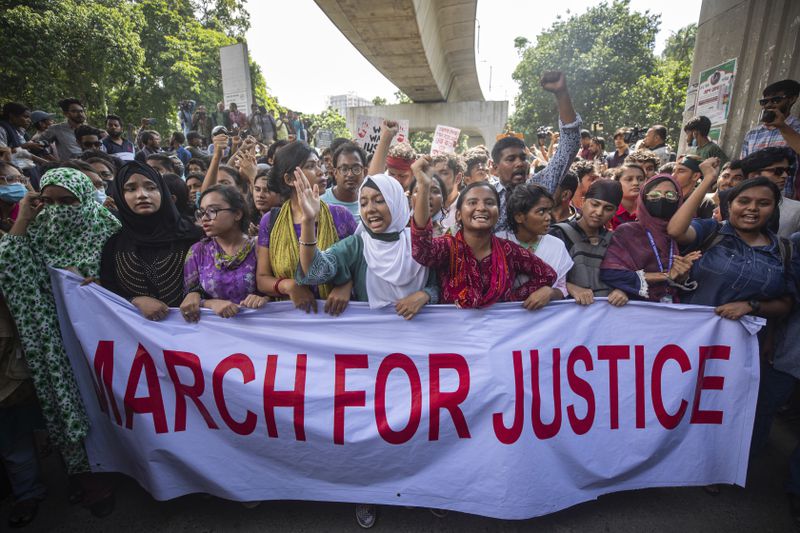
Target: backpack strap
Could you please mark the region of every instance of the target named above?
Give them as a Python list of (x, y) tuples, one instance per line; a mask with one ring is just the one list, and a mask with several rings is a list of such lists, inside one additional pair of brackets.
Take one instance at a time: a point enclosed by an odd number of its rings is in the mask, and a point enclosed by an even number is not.
[(578, 231), (577, 231), (567, 222), (556, 223), (555, 226), (562, 230), (565, 234), (570, 240), (572, 244), (569, 248), (571, 249), (574, 244), (583, 240), (583, 238)]
[(714, 230), (702, 241), (696, 249), (704, 254), (710, 249), (717, 245), (724, 239), (724, 235), (720, 234), (720, 229), (721, 225), (719, 223)]
[(789, 239), (782, 237), (778, 237), (778, 244), (782, 259), (784, 275), (788, 274), (790, 270), (793, 252), (793, 248), (792, 243)]

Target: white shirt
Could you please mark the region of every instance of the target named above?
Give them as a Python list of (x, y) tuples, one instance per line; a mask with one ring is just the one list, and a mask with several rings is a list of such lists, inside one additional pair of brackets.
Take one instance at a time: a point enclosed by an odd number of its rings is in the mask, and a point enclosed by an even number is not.
[[(548, 234), (542, 236), (535, 250), (532, 250), (534, 254), (554, 269), (557, 275), (557, 279), (552, 288), (559, 289), (566, 298), (568, 294), (566, 282), (567, 275), (574, 263), (567, 250), (562, 240)], [(512, 231), (504, 231), (496, 234), (498, 237), (506, 239), (515, 243), (521, 244)], [(517, 287), (529, 279), (528, 275), (518, 275), (514, 286)]]

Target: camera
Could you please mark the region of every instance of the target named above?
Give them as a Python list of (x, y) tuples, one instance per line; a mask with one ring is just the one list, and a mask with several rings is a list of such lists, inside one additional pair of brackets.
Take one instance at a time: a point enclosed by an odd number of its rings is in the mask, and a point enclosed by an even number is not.
[(624, 136), (624, 140), (626, 144), (631, 145), (635, 143), (639, 140), (643, 138), (646, 131), (645, 129), (638, 125), (633, 126), (635, 127), (628, 128)]
[(552, 136), (552, 132), (550, 127), (546, 127), (542, 126), (537, 129), (537, 139), (541, 141), (549, 138)]

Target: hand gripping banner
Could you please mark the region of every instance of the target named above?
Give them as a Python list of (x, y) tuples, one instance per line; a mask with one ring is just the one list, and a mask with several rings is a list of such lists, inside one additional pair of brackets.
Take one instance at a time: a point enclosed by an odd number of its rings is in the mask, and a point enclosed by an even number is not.
[(427, 306), (411, 321), (404, 321), (391, 310), (372, 311), (364, 304), (352, 303), (341, 317), (299, 312), (287, 301), (223, 320), (205, 309), (198, 324), (187, 324), (175, 309), (161, 322), (146, 321), (132, 305), (96, 285), (80, 286), (80, 279), (66, 271), (51, 271), (65, 342), (92, 425), (86, 444), (93, 470), (128, 474), (160, 501), (199, 491), (240, 501), (285, 499), (370, 503), (442, 508), (506, 519), (521, 519), (550, 513), (610, 492), (636, 488), (731, 483), (744, 485), (758, 384), (758, 319), (725, 320), (706, 307), (632, 302), (618, 309), (601, 300), (587, 307), (559, 301), (533, 313), (509, 302), (484, 310), (462, 310), (449, 306)]

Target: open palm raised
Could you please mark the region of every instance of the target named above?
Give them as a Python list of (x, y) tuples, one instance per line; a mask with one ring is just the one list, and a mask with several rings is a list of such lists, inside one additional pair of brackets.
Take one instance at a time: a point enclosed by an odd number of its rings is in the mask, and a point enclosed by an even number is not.
[(299, 203), (305, 220), (315, 221), (320, 211), (320, 200), (318, 188), (316, 184), (312, 187), (302, 170), (299, 167), (294, 170), (295, 182), (295, 187), (297, 194)]

